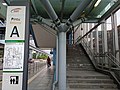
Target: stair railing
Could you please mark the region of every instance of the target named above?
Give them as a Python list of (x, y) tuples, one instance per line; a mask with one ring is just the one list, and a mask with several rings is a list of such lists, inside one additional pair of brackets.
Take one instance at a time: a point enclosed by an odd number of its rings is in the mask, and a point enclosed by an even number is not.
[(87, 53), (89, 57), (92, 61), (95, 66), (96, 66), (96, 62), (97, 63), (94, 59), (95, 58), (94, 55), (97, 55), (97, 52), (93, 52), (93, 51), (88, 45), (86, 40), (84, 39), (83, 38), (80, 42)]
[[(99, 54), (99, 53), (93, 51), (88, 45), (86, 39), (83, 39), (80, 41), (79, 42), (83, 47), (88, 55), (92, 62), (95, 67), (95, 68), (105, 71), (109, 72), (111, 75), (112, 73), (112, 75), (120, 86), (120, 62), (118, 62), (118, 60), (114, 57), (116, 56), (114, 56), (110, 53)], [(77, 42), (78, 44), (78, 41)]]

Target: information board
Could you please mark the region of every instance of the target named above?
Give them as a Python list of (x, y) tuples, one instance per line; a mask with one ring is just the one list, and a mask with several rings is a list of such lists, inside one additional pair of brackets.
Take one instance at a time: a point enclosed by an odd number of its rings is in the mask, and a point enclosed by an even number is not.
[(24, 43), (7, 43), (5, 44), (4, 53), (4, 60), (3, 67), (4, 65), (3, 70), (4, 71), (23, 71), (24, 56)]

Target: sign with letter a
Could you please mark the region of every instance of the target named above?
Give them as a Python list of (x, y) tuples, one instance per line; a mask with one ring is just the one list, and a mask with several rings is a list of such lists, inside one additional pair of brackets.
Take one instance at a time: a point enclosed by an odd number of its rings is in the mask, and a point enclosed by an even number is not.
[(22, 90), (23, 82), (24, 62), (25, 42), (25, 26), (26, 10), (26, 6), (8, 6), (7, 11), (7, 19), (6, 26), (5, 43), (4, 54), (3, 71), (2, 88), (2, 90)]
[(27, 7), (23, 6), (19, 6), (18, 8), (15, 6), (8, 6), (7, 13), (7, 18), (6, 27), (6, 31), (5, 40), (24, 40), (25, 38), (25, 8)]
[(10, 37), (13, 37), (13, 35), (16, 35), (16, 37), (19, 37), (19, 35), (18, 31), (17, 26), (14, 26), (11, 34)]

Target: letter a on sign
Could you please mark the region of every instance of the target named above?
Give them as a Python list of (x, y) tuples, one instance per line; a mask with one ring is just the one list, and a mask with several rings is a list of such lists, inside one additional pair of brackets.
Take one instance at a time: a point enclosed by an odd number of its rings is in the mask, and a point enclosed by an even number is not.
[(19, 36), (19, 34), (16, 26), (14, 26), (12, 32), (10, 36), (11, 38), (13, 35), (17, 35), (18, 38)]

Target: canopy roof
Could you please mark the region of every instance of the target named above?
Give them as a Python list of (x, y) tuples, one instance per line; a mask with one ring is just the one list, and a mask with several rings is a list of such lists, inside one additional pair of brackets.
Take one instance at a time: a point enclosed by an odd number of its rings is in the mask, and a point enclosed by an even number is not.
[[(111, 12), (113, 12), (117, 10), (119, 5), (120, 5), (120, 0), (84, 0), (85, 2), (89, 1), (90, 3), (85, 6), (82, 4), (83, 2), (83, 0), (48, 0), (52, 6), (61, 23), (67, 22), (76, 9), (79, 5), (82, 10), (78, 15), (76, 19), (72, 22), (72, 26), (74, 26), (74, 27), (82, 23), (87, 22), (94, 23), (98, 23), (105, 18), (109, 16), (110, 16)], [(44, 0), (1, 0), (2, 2), (6, 2), (9, 6), (11, 1), (30, 1), (30, 6), (31, 4), (30, 9), (31, 21), (33, 25), (33, 29), (35, 28), (35, 24), (40, 25), (46, 24), (47, 25), (50, 27), (54, 27), (51, 29), (55, 29), (55, 25), (54, 21), (49, 14), (52, 14), (46, 10), (45, 11), (45, 7), (47, 6), (43, 5)], [(36, 36), (34, 37), (38, 38), (38, 37), (40, 38), (39, 34), (38, 36)], [(37, 35), (36, 31), (34, 29), (34, 33), (36, 33), (36, 35)], [(98, 4), (98, 5), (95, 4), (99, 3)], [(86, 8), (81, 8), (84, 7)], [(52, 30), (51, 32), (53, 32)], [(55, 37), (54, 40), (55, 41)], [(55, 44), (55, 42), (53, 43)], [(39, 44), (38, 46), (40, 46)], [(53, 46), (55, 46), (54, 44)]]
[[(83, 12), (82, 13), (78, 18), (78, 19), (82, 18), (86, 18), (85, 22), (89, 21), (92, 22), (97, 21), (103, 17), (109, 10), (111, 11), (115, 8), (120, 4), (120, 0), (91, 0), (91, 1), (88, 6), (87, 5)], [(82, 3), (83, 0), (49, 0), (51, 4), (58, 16), (61, 21), (63, 22), (69, 18), (70, 16), (78, 6), (81, 2)], [(3, 3), (3, 1), (6, 2), (8, 4), (12, 1), (30, 1), (31, 5), (31, 14), (32, 18), (35, 18), (36, 16), (40, 16), (46, 19), (50, 19), (50, 18), (43, 7), (42, 3), (41, 5), (41, 0), (2, 0)], [(96, 2), (99, 2), (97, 6), (95, 6)]]

